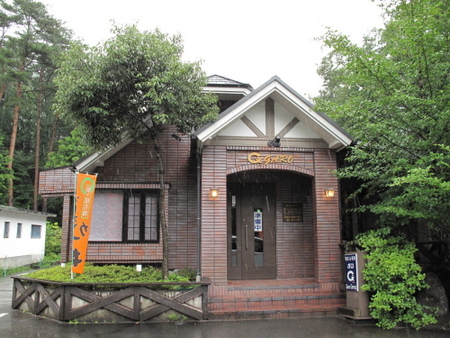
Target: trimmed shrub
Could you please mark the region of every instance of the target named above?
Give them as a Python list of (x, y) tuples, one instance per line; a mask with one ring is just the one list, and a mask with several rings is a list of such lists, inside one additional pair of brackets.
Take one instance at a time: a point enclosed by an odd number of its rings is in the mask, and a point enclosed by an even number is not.
[(391, 228), (386, 227), (358, 235), (356, 241), (366, 253), (367, 262), (363, 273), (366, 283), (361, 289), (371, 292), (371, 297), (369, 307), (371, 316), (378, 320), (377, 325), (383, 328), (388, 329), (396, 327), (398, 323), (408, 324), (417, 329), (436, 322), (435, 309), (430, 307), (418, 304), (415, 296), (419, 290), (430, 287), (425, 283), (425, 274), (421, 272), (421, 268), (415, 261), (414, 254), (417, 250), (414, 243), (410, 242), (403, 236), (396, 236), (391, 233)]

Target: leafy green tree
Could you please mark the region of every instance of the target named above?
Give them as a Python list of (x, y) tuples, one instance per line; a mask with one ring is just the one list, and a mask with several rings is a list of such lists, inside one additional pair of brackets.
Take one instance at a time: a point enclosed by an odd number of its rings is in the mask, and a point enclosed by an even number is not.
[(201, 94), (201, 89), (206, 83), (206, 78), (198, 63), (183, 62), (181, 58), (183, 49), (180, 36), (169, 36), (157, 30), (141, 32), (134, 26), (126, 26), (113, 28), (114, 37), (95, 48), (88, 48), (80, 44), (74, 44), (64, 59), (55, 81), (58, 87), (56, 98), (56, 105), (58, 113), (77, 122), (85, 131), (86, 136), (93, 147), (101, 149), (120, 142), (124, 136), (129, 135), (137, 140), (153, 142), (159, 167), (160, 196), (159, 207), (164, 256), (163, 263), (163, 271), (167, 276), (168, 262), (167, 224), (164, 203), (164, 168), (161, 156), (162, 148), (158, 141), (158, 135), (163, 132), (166, 125), (173, 125), (182, 133), (190, 133), (199, 126), (216, 118), (217, 112), (216, 98), (210, 95)]
[(83, 134), (79, 128), (76, 128), (71, 132), (70, 136), (64, 138), (58, 141), (58, 150), (54, 152), (49, 153), (49, 158), (45, 166), (46, 168), (50, 168), (66, 166), (71, 164), (89, 153), (90, 148), (86, 144), (83, 138)]
[(450, 57), (450, 2), (437, 0), (392, 0), (378, 2), (384, 11), (385, 29), (374, 30), (365, 40), (361, 47), (354, 43), (348, 37), (331, 30), (323, 38), (323, 43), (332, 50), (320, 67), (325, 83), (325, 89), (316, 100), (318, 109), (328, 112), (336, 119), (358, 140), (358, 144), (350, 150), (346, 165), (339, 173), (340, 178), (355, 179), (362, 183), (355, 193), (373, 198), (374, 203), (365, 205), (359, 210), (369, 210), (378, 214), (382, 224), (408, 225), (417, 222), (425, 224), (437, 234), (450, 235), (450, 227), (445, 215), (450, 212), (450, 76)]
[(60, 260), (61, 245), (62, 233), (62, 229), (57, 223), (47, 222), (46, 229), (45, 256), (47, 261), (56, 261)]

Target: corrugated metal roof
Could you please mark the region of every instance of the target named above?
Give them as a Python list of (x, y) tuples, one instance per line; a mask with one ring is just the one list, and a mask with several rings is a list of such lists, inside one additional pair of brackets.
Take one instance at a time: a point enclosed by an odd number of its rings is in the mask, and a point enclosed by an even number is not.
[(44, 212), (35, 211), (26, 209), (8, 206), (2, 205), (0, 205), (0, 211), (8, 211), (12, 212), (29, 214), (36, 215), (51, 217), (56, 217), (57, 215)]

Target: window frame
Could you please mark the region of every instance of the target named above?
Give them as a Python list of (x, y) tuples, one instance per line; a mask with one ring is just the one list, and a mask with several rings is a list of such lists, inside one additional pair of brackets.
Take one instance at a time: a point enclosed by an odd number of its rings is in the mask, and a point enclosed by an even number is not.
[(5, 221), (4, 223), (3, 238), (9, 238), (10, 230), (10, 223), (9, 221)]
[[(127, 243), (160, 243), (160, 223), (159, 200), (159, 190), (153, 189), (130, 189), (124, 191), (123, 206), (123, 231), (122, 242)], [(128, 239), (128, 235), (129, 205), (129, 200), (131, 195), (139, 195), (140, 199), (139, 204), (140, 215), (139, 224), (139, 240), (132, 239)], [(156, 239), (152, 239), (148, 240), (145, 239), (145, 220), (147, 215), (145, 214), (146, 206), (146, 200), (147, 196), (151, 196), (155, 198), (156, 204)]]
[(22, 232), (23, 224), (19, 222), (17, 224), (16, 234), (16, 238), (20, 239), (21, 237), (22, 239)]
[[(38, 239), (42, 238), (42, 225), (35, 224), (31, 224), (31, 229), (30, 238), (33, 239)], [(35, 236), (34, 233), (34, 229), (39, 229), (39, 236)]]

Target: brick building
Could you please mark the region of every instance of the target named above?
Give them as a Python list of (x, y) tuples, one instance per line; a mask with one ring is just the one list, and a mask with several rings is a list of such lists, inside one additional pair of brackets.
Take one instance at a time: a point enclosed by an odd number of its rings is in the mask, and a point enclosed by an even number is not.
[[(311, 104), (276, 76), (255, 90), (249, 85), (215, 75), (210, 77), (206, 90), (218, 94), (222, 111), (217, 121), (203, 127), (191, 136), (179, 135), (170, 126), (161, 138), (162, 154), (166, 172), (165, 187), (159, 185), (156, 159), (151, 144), (140, 144), (128, 139), (104, 152), (94, 154), (75, 163), (78, 170), (98, 173), (94, 211), (87, 261), (102, 263), (157, 264), (162, 261), (162, 243), (158, 221), (157, 202), (159, 189), (166, 189), (166, 213), (169, 226), (169, 269), (196, 268), (200, 277), (211, 281), (209, 292), (209, 308), (211, 315), (223, 318), (241, 316), (286, 316), (305, 313), (333, 313), (346, 302), (341, 291), (340, 211), (337, 180), (333, 174), (337, 164), (335, 154), (352, 143), (350, 136), (325, 115), (314, 111)], [(44, 170), (40, 177), (40, 194), (45, 198), (64, 197), (62, 262), (70, 262), (71, 222), (73, 206), (73, 174), (69, 167)]]

